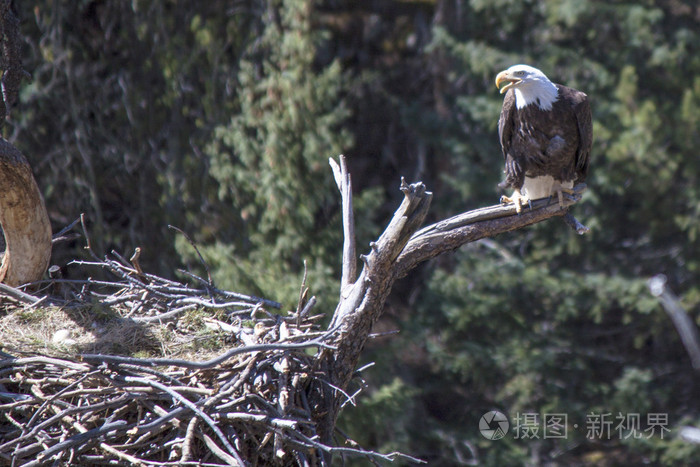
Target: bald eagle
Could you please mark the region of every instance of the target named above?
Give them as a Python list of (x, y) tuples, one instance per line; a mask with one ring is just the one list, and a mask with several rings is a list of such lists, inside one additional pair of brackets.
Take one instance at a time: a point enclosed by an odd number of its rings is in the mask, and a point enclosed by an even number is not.
[(590, 105), (586, 93), (552, 82), (541, 71), (528, 65), (514, 65), (496, 76), (496, 85), (505, 96), (499, 120), (499, 137), (505, 161), (505, 180), (502, 185), (513, 187), (513, 196), (500, 198), (503, 203), (514, 203), (518, 214), (524, 205), (535, 199), (548, 198), (557, 193), (559, 204), (563, 206), (563, 193), (572, 193), (573, 186), (584, 181), (588, 170), (592, 138), (592, 122)]

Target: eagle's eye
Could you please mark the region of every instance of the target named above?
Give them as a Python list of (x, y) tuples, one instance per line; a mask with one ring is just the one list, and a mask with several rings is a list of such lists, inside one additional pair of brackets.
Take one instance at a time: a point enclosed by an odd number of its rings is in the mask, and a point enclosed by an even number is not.
[(516, 71), (514, 74), (517, 76), (521, 77), (526, 75), (526, 72), (524, 71)]

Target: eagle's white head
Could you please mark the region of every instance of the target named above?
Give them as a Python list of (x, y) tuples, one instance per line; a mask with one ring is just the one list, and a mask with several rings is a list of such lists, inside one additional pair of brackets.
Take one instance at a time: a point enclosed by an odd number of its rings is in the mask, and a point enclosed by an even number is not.
[[(500, 94), (505, 93), (508, 89), (513, 88), (516, 96), (516, 108), (521, 109), (531, 104), (535, 104), (544, 110), (551, 110), (553, 103), (558, 99), (558, 90), (555, 84), (550, 81), (541, 70), (523, 64), (519, 64), (510, 67), (506, 70), (499, 73), (496, 77), (496, 86), (500, 88)], [(500, 83), (507, 82), (508, 84), (501, 88)]]

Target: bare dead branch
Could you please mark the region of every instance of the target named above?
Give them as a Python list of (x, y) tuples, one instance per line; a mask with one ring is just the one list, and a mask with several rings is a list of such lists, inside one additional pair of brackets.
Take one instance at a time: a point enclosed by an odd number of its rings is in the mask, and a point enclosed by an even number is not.
[(84, 213), (81, 213), (80, 217), (80, 221), (84, 237), (86, 242), (86, 246), (84, 247), (93, 258), (99, 261), (101, 259), (97, 255), (92, 247), (91, 240), (90, 236), (87, 229), (86, 221), (86, 217)]
[(10, 297), (21, 302), (28, 304), (34, 304), (38, 303), (41, 299), (25, 293), (18, 289), (7, 285), (0, 282), (0, 295), (5, 295)]
[(404, 199), (386, 228), (377, 241), (371, 243), (369, 254), (359, 256), (365, 265), (355, 283), (345, 285), (331, 323), (338, 330), (335, 342), (338, 350), (322, 352), (322, 358), (326, 358), (331, 378), (327, 384), (332, 384), (336, 391), (326, 391), (319, 389), (318, 393), (330, 399), (321, 404), (326, 411), (318, 417), (319, 430), (322, 434), (322, 441), (328, 441), (333, 433), (338, 412), (342, 404), (340, 395), (347, 388), (372, 327), (382, 313), (385, 301), (396, 279), (404, 276), (419, 264), (442, 253), (453, 250), (469, 242), (514, 230), (557, 216), (564, 216), (568, 211), (568, 206), (578, 201), (586, 185), (576, 186), (576, 193), (560, 207), (558, 200), (540, 200), (533, 202), (531, 208), (517, 214), (514, 205), (496, 205), (467, 212), (418, 230), (426, 216), (432, 196), (422, 183), (407, 184), (403, 179), (400, 188), (404, 195)]
[(339, 157), (340, 165), (329, 157), (329, 163), (332, 169), (335, 180), (341, 196), (344, 240), (343, 247), (341, 286), (341, 293), (356, 280), (357, 272), (356, 244), (353, 205), (352, 198), (352, 186), (351, 177), (347, 168), (345, 156), (341, 155)]
[[(403, 277), (420, 263), (448, 251), (454, 250), (467, 243), (525, 227), (556, 216), (564, 216), (568, 214), (568, 207), (578, 201), (586, 185), (579, 185), (577, 189), (577, 194), (572, 198), (565, 198), (565, 206), (560, 206), (558, 200), (537, 200), (532, 202), (532, 208), (524, 210), (521, 214), (517, 214), (514, 205), (495, 205), (470, 211), (426, 227), (417, 232), (403, 250), (396, 262), (396, 266), (393, 272), (397, 278)], [(576, 223), (581, 224), (570, 215)]]
[(147, 359), (97, 354), (82, 354), (81, 358), (86, 361), (92, 362), (121, 363), (144, 366), (175, 366), (196, 369), (203, 369), (212, 368), (239, 354), (273, 350), (295, 350), (316, 347), (334, 349), (333, 346), (323, 342), (323, 339), (316, 338), (305, 342), (295, 343), (258, 344), (234, 348), (219, 356), (210, 360), (202, 362), (198, 362), (179, 359), (171, 359), (159, 358)]

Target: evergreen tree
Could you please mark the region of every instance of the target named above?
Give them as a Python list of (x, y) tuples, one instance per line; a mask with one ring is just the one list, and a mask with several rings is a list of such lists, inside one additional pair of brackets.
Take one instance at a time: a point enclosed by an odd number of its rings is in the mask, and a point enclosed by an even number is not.
[[(57, 4), (50, 2), (19, 3), (22, 31), (27, 43), (24, 66), (32, 74), (32, 82), (24, 87), (6, 135), (27, 155), (40, 182), (56, 231), (85, 212), (96, 249), (100, 253), (114, 247), (121, 251), (143, 246), (142, 263), (168, 272), (179, 262), (172, 246), (174, 236), (166, 227), (171, 223), (193, 233), (212, 227), (212, 214), (217, 214), (215, 184), (208, 174), (208, 162), (202, 152), (213, 126), (227, 116), (235, 101), (228, 89), (228, 77), (235, 73), (237, 57), (247, 40), (254, 7), (227, 10), (228, 1), (214, 1), (203, 3), (88, 1)], [(54, 253), (54, 261), (60, 265), (74, 258), (81, 246), (70, 252), (63, 243)]]
[(217, 277), (230, 287), (255, 288), (257, 292), (291, 300), (297, 296), (304, 260), (308, 260), (308, 271), (317, 290), (323, 290), (324, 299), (333, 297), (335, 284), (333, 269), (341, 240), (338, 219), (338, 197), (327, 159), (341, 153), (351, 145), (352, 138), (343, 124), (349, 115), (343, 101), (344, 77), (337, 59), (325, 64), (317, 59), (317, 51), (324, 38), (323, 32), (312, 29), (314, 14), (313, 2), (306, 0), (266, 1), (264, 12), (258, 20), (257, 39), (250, 43), (240, 64), (237, 92), (239, 107), (228, 124), (217, 128), (212, 143), (207, 150), (212, 162), (212, 174), (220, 184), (220, 194), (237, 216), (232, 221), (229, 239), (216, 237), (222, 243), (208, 250), (217, 270)]

